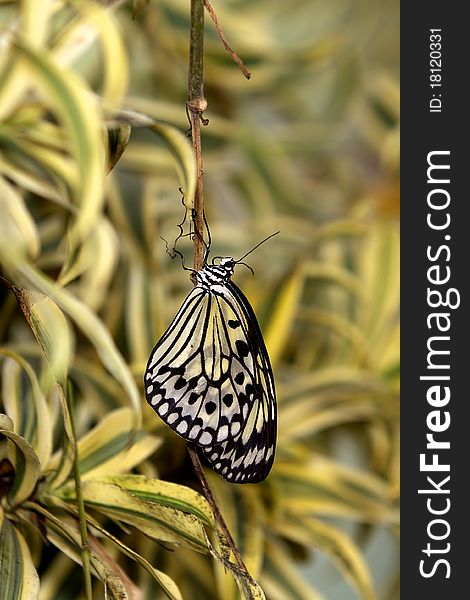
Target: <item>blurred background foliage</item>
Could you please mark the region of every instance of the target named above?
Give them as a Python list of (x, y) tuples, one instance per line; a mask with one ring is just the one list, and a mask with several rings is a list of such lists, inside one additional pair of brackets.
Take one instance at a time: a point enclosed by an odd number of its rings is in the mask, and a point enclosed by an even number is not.
[[(73, 471), (77, 437), (95, 598), (178, 598), (230, 600), (262, 593), (230, 572), (213, 520), (186, 455), (184, 442), (165, 427), (143, 401), (142, 376), (149, 353), (192, 285), (179, 262), (170, 260), (161, 237), (173, 242), (183, 215), (179, 186), (190, 199), (194, 183), (194, 164), (185, 132), (189, 18), (188, 0), (113, 1), (1, 0), (0, 5), (0, 259), (4, 283), (0, 288), (0, 579), (3, 598), (73, 599), (84, 597), (81, 543)], [(282, 233), (248, 257), (256, 276), (240, 266), (235, 276), (257, 313), (273, 363), (279, 402), (278, 450), (273, 470), (266, 482), (255, 486), (234, 486), (208, 472), (218, 500), (251, 572), (269, 599), (398, 599), (399, 404), (398, 261), (399, 173), (398, 0), (295, 0), (291, 3), (262, 0), (213, 0), (224, 33), (254, 75), (248, 83), (225, 52), (207, 16), (205, 44), (205, 86), (210, 124), (203, 129), (206, 210), (216, 255), (239, 256), (277, 229)], [(191, 262), (191, 246), (187, 240), (179, 246)], [(68, 409), (74, 403), (74, 428)]]

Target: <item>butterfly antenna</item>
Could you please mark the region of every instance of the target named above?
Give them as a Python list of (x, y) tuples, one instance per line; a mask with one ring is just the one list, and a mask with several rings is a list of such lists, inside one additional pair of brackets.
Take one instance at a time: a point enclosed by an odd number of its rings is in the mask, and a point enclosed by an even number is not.
[[(249, 251), (239, 259), (235, 261), (236, 263), (245, 264), (240, 262), (255, 250), (261, 245), (273, 237), (279, 234), (281, 232), (279, 231), (276, 232), (270, 235), (261, 241)], [(244, 265), (247, 266), (249, 265)]]
[(251, 271), (252, 275), (254, 275), (254, 271), (251, 266), (246, 263), (240, 261), (236, 261), (238, 265), (239, 264), (244, 265), (246, 267)]

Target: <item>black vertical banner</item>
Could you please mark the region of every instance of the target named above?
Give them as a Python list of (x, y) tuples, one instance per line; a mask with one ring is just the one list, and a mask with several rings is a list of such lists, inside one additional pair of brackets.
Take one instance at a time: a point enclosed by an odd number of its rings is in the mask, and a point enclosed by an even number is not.
[(470, 467), (470, 424), (467, 407), (470, 399), (465, 381), (470, 372), (470, 317), (468, 310), (470, 267), (470, 196), (466, 181), (470, 175), (468, 65), (470, 36), (462, 4), (431, 0), (421, 3), (401, 3), (401, 103), (402, 293), (402, 391), (401, 398), (402, 448), (402, 551), (402, 598), (451, 599), (469, 596), (467, 582), (469, 573), (467, 541), (470, 537)]

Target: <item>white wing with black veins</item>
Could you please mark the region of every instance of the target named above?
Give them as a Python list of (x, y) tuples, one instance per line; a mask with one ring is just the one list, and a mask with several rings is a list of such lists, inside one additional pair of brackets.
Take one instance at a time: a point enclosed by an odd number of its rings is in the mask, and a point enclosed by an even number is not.
[(179, 435), (198, 446), (216, 472), (229, 481), (240, 483), (251, 483), (262, 481), (270, 471), (274, 457), (276, 438), (276, 403), (273, 377), (268, 355), (255, 315), (247, 299), (233, 282), (196, 286), (190, 293), (167, 330), (155, 347), (150, 356), (145, 376), (145, 385), (147, 401), (164, 421)]

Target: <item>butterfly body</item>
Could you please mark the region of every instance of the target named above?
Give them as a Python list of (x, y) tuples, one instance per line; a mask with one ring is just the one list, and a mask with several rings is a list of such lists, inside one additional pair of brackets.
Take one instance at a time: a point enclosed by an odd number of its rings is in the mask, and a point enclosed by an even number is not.
[(274, 458), (276, 435), (276, 404), (274, 382), (269, 358), (256, 317), (246, 297), (231, 280), (237, 260), (222, 257), (218, 264), (205, 265), (201, 270), (195, 272), (195, 286), (186, 298), (176, 316), (151, 353), (145, 376), (146, 400), (157, 413), (176, 433), (197, 446), (217, 473), (229, 481), (237, 483), (253, 483), (261, 481), (269, 474)]

